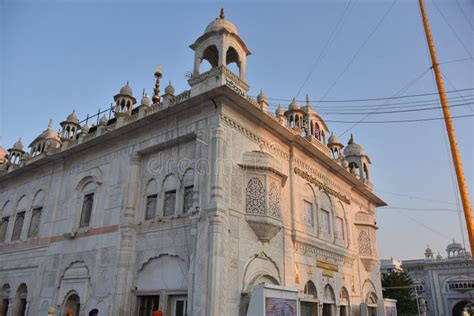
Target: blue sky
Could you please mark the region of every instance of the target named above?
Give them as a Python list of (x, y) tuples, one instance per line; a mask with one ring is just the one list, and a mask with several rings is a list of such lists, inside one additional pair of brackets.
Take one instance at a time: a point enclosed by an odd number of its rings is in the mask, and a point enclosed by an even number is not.
[[(26, 147), (46, 126), (51, 117), (56, 127), (74, 108), (81, 118), (111, 104), (113, 95), (129, 80), (137, 97), (143, 88), (152, 93), (154, 68), (159, 64), (163, 66), (164, 75), (163, 82), (172, 81), (177, 92), (187, 89), (186, 74), (193, 67), (193, 52), (188, 46), (203, 32), (208, 23), (218, 15), (221, 6), (225, 7), (226, 17), (234, 23), (252, 52), (248, 59), (247, 78), (253, 96), (262, 88), (270, 98), (291, 99), (301, 88), (300, 99), (307, 93), (315, 100), (360, 99), (436, 92), (417, 1), (398, 0), (368, 40), (369, 36), (394, 1), (353, 0), (346, 12), (347, 1), (110, 1), (0, 0), (0, 144), (7, 149), (21, 136)], [(345, 144), (352, 131), (357, 142), (363, 145), (372, 160), (372, 173), (375, 190), (390, 206), (415, 209), (457, 209), (451, 164), (442, 120), (406, 124), (360, 124), (340, 138)], [(421, 257), (427, 244), (443, 255), (451, 238), (461, 241), (460, 222), (457, 212), (381, 209), (378, 213), (378, 243), (380, 256), (404, 259)], [(425, 0), (439, 60), (443, 72), (450, 82), (445, 82), (446, 90), (473, 88), (473, 2), (466, 0), (451, 1), (435, 0), (450, 26), (446, 23), (431, 0)], [(455, 126), (471, 199), (473, 199), (474, 121), (471, 117), (455, 120)], [(394, 120), (441, 116), (441, 110), (370, 116), (367, 120)], [(323, 114), (342, 104), (315, 102), (315, 106), (327, 120), (358, 121), (362, 116)], [(344, 11), (346, 15), (322, 59), (312, 68)], [(329, 128), (337, 135), (341, 135), (352, 124), (328, 122)], [(468, 105), (452, 108), (452, 115), (474, 114)], [(286, 107), (289, 101), (272, 101)], [(463, 96), (473, 95), (474, 91), (462, 91)], [(302, 88), (303, 83), (312, 69), (312, 74)], [(359, 104), (345, 103), (345, 107)]]

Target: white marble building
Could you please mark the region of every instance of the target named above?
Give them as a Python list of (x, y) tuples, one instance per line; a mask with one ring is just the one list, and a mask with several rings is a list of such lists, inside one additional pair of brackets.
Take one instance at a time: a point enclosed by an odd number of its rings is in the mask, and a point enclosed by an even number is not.
[(463, 311), (465, 310), (471, 313), (467, 315), (474, 315), (474, 268), (471, 255), (467, 252), (461, 244), (454, 241), (446, 247), (447, 256), (443, 257), (439, 253), (435, 256), (434, 252), (428, 246), (425, 251), (425, 255), (424, 259), (409, 260), (403, 260), (401, 266), (403, 270), (409, 274), (413, 281), (419, 297), (421, 301), (427, 303), (421, 308), (426, 310), (426, 315), (431, 316), (464, 316)]
[[(114, 98), (116, 107), (89, 126), (94, 117), (81, 122), (73, 111), (61, 124), (61, 133), (55, 132), (52, 123), (32, 142), (28, 154), (20, 139), (7, 151), (0, 149), (0, 315), (46, 315), (49, 308), (54, 307), (57, 315), (86, 315), (95, 307), (101, 315), (148, 315), (155, 310), (165, 311), (165, 315), (254, 315), (248, 309), (254, 287), (261, 283), (272, 284), (272, 292), (289, 287), (298, 296), (297, 308), (287, 315), (384, 315), (376, 241), (375, 211), (385, 203), (372, 192), (370, 159), (352, 137), (344, 148), (309, 101), (303, 107), (294, 100), (286, 110), (278, 108), (275, 114), (270, 113), (268, 99), (262, 91), (255, 100), (247, 95), (246, 59), (250, 51), (234, 26), (222, 13), (190, 47), (195, 51), (194, 71), (189, 80), (190, 89), (176, 95), (170, 83), (159, 95), (161, 72), (157, 71), (153, 98), (144, 95), (138, 105), (128, 82)], [(199, 72), (202, 60), (208, 61), (212, 67), (208, 72)], [(235, 62), (240, 74), (235, 74), (226, 67)]]

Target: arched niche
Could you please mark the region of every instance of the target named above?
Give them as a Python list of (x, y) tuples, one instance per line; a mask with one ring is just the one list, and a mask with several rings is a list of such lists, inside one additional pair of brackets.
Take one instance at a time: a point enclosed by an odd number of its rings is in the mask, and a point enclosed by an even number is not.
[(280, 273), (278, 267), (274, 261), (264, 253), (260, 253), (251, 258), (245, 266), (242, 287), (242, 293), (250, 293), (253, 287), (254, 286), (261, 283), (274, 284), (276, 285), (281, 284)]
[(188, 266), (184, 260), (177, 256), (173, 256), (166, 254), (149, 259), (138, 272), (137, 281), (137, 291), (158, 292), (164, 290), (176, 290), (187, 291), (188, 285)]

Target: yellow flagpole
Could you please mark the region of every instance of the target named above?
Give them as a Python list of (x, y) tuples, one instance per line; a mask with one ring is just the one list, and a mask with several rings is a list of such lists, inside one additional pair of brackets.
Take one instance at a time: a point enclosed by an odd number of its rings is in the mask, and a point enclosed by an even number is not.
[(432, 66), (435, 76), (443, 113), (446, 128), (449, 140), (451, 152), (462, 202), (469, 240), (472, 259), (474, 260), (474, 231), (472, 213), (468, 192), (458, 147), (457, 145), (455, 132), (443, 83), (441, 74), (437, 60), (429, 24), (428, 21), (423, 0), (419, 0), (420, 9), (422, 15), (424, 28), (432, 62)]

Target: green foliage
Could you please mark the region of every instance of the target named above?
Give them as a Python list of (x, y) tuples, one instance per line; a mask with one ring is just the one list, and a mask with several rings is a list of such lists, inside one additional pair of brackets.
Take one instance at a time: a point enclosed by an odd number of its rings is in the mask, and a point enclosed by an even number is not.
[[(413, 287), (413, 282), (409, 276), (409, 275), (403, 272), (391, 272), (393, 273), (382, 274), (382, 285), (383, 289), (384, 297), (397, 300), (397, 308), (398, 314), (404, 314), (417, 313), (417, 306)], [(408, 287), (406, 288), (396, 288), (398, 287)]]

